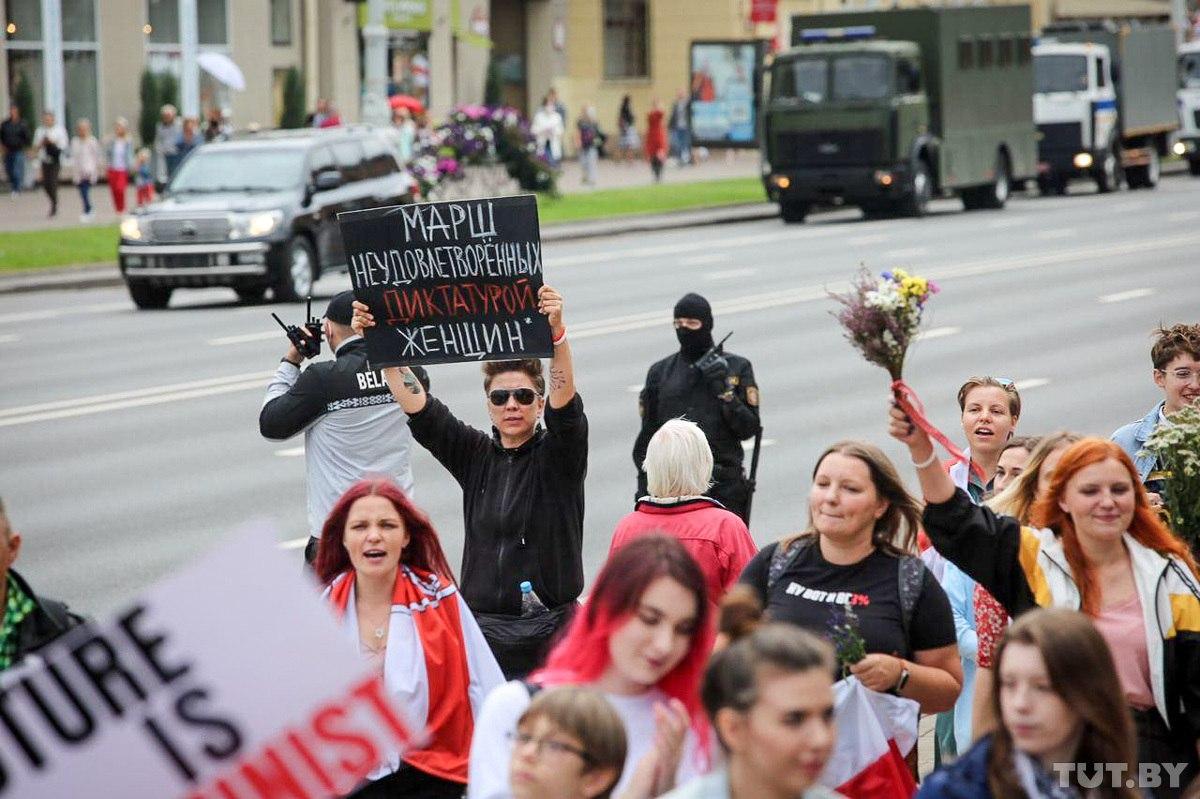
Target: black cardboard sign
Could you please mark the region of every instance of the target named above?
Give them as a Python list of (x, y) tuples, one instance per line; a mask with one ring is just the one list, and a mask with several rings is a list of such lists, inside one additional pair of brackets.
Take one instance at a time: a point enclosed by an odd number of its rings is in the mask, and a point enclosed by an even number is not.
[(355, 297), (369, 306), (377, 324), (365, 333), (369, 360), (374, 367), (547, 357), (553, 354), (548, 320), (537, 310), (537, 293), (543, 283), (543, 265), (535, 196), (520, 196), (415, 204), (341, 213), (338, 217)]

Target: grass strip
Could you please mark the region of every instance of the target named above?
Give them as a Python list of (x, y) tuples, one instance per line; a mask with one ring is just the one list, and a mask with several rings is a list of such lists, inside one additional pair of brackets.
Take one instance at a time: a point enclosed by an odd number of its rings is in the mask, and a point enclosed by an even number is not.
[[(542, 225), (634, 215), (646, 214), (765, 201), (761, 182), (756, 178), (731, 178), (693, 183), (660, 184), (568, 194), (556, 198), (543, 196), (538, 197), (539, 218)], [(119, 233), (116, 224), (72, 227), (0, 233), (0, 272), (101, 263), (114, 263)]]

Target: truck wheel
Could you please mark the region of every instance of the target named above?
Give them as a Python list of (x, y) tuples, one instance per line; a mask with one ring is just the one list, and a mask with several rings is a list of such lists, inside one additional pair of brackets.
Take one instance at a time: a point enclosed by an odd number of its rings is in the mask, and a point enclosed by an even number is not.
[(286, 255), (275, 278), (274, 289), (274, 297), (276, 301), (289, 302), (296, 302), (310, 294), (315, 277), (315, 259), (311, 245), (305, 237), (297, 236), (289, 242)]
[(1011, 186), (1010, 173), (1007, 160), (1001, 153), (997, 158), (995, 170), (996, 179), (994, 183), (968, 189), (961, 192), (965, 210), (988, 209), (1003, 209), (1011, 193)]
[(1094, 176), (1099, 193), (1109, 193), (1119, 189), (1122, 175), (1119, 160), (1119, 156), (1114, 146), (1109, 146)]
[(928, 166), (924, 160), (918, 160), (915, 164), (910, 183), (910, 193), (900, 202), (899, 209), (903, 215), (916, 218), (925, 216), (928, 211), (928, 205), (932, 195), (932, 180)]
[(128, 283), (128, 289), (131, 297), (138, 309), (147, 310), (162, 309), (167, 307), (173, 290), (171, 287), (163, 287), (155, 286), (144, 283)]
[(1194, 158), (1188, 161), (1189, 169), (1189, 173), (1193, 176), (1200, 176), (1200, 158)]
[(803, 223), (810, 209), (808, 203), (784, 201), (780, 203), (780, 215), (783, 220), (788, 223)]
[(1148, 164), (1127, 170), (1128, 185), (1131, 189), (1140, 188), (1152, 189), (1158, 184), (1161, 173), (1161, 168), (1157, 151), (1152, 144), (1148, 147), (1150, 155)]

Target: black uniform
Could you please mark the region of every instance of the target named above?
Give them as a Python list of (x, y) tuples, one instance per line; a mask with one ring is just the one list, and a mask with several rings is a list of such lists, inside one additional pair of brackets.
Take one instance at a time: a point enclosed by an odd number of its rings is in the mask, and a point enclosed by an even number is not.
[(711, 310), (706, 300), (698, 295), (689, 293), (677, 304), (674, 317), (700, 319), (704, 326), (698, 331), (677, 329), (681, 350), (651, 366), (640, 396), (641, 430), (634, 445), (633, 458), (638, 470), (638, 497), (647, 494), (646, 475), (642, 467), (650, 437), (669, 419), (684, 417), (696, 423), (706, 435), (714, 456), (713, 484), (707, 494), (744, 519), (750, 494), (750, 486), (743, 469), (743, 441), (755, 435), (760, 428), (758, 391), (751, 364), (746, 358), (731, 353), (708, 358), (701, 364), (696, 364), (713, 347)]

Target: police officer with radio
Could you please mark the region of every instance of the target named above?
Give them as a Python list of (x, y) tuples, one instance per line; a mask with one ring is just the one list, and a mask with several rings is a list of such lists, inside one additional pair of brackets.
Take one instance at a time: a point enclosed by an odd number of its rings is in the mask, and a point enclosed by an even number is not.
[(713, 319), (710, 305), (704, 297), (689, 292), (674, 307), (674, 326), (680, 347), (679, 351), (650, 366), (639, 400), (642, 425), (633, 450), (633, 458), (638, 471), (638, 498), (647, 494), (646, 476), (643, 465), (649, 440), (662, 424), (671, 418), (685, 417), (699, 425), (707, 437), (714, 455), (713, 484), (707, 494), (747, 521), (753, 486), (744, 473), (742, 441), (756, 435), (760, 430), (759, 395), (751, 364), (746, 358), (726, 352), (712, 339)]
[[(345, 291), (330, 299), (320, 330), (336, 358), (315, 363), (300, 371), (306, 353), (292, 341), (267, 389), (259, 420), (261, 435), (270, 440), (286, 440), (304, 431), (307, 480), (307, 502), (310, 539), (304, 555), (310, 563), (315, 555), (317, 540), (331, 507), (347, 488), (367, 475), (389, 475), (411, 496), (413, 485), (410, 457), (412, 441), (406, 414), (398, 407), (380, 371), (369, 366), (365, 340), (351, 329), (353, 291)], [(429, 379), (424, 370), (415, 366), (414, 372), (428, 391)], [(311, 329), (300, 334), (311, 336)]]

